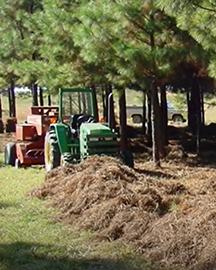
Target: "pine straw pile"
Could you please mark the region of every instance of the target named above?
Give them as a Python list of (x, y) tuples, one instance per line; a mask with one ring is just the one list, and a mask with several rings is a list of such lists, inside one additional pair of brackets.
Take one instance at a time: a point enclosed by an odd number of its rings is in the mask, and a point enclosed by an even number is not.
[(47, 175), (45, 183), (41, 188), (34, 190), (32, 194), (42, 199), (49, 198), (54, 206), (59, 208), (61, 212), (60, 219), (80, 228), (96, 231), (98, 236), (111, 241), (119, 239), (128, 243), (132, 243), (138, 251), (142, 252), (147, 259), (159, 262), (163, 269), (216, 269), (216, 181), (216, 173), (214, 169), (177, 167), (168, 165), (163, 171), (151, 171), (148, 166), (135, 171), (121, 164), (118, 160), (108, 157), (92, 157), (79, 164), (54, 170)]

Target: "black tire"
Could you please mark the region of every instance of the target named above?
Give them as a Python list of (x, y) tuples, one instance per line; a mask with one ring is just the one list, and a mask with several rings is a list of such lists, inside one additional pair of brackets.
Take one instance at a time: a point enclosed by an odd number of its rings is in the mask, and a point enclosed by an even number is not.
[(61, 162), (61, 156), (57, 140), (55, 133), (52, 130), (48, 132), (47, 133), (45, 137), (44, 152), (45, 167), (47, 172), (48, 172), (57, 167), (60, 166)]
[(4, 159), (5, 165), (8, 165), (15, 166), (16, 154), (16, 144), (14, 143), (8, 143), (7, 145), (6, 143), (4, 154)]
[(125, 150), (120, 152), (120, 157), (123, 163), (129, 167), (134, 168), (134, 160), (132, 152), (128, 150)]
[(133, 116), (132, 114), (132, 119), (133, 123), (138, 124), (142, 123), (143, 119), (142, 120), (142, 115), (138, 114), (134, 114)]
[(175, 122), (182, 122), (183, 124), (184, 120), (184, 119), (182, 115), (178, 114), (172, 116), (172, 121)]

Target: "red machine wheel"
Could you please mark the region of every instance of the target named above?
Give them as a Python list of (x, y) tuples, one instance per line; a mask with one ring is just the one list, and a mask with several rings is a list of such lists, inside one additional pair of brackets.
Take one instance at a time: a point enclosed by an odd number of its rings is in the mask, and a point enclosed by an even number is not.
[(21, 163), (19, 159), (17, 158), (15, 161), (15, 168), (17, 169), (21, 168)]
[(14, 143), (8, 143), (7, 145), (6, 143), (4, 154), (4, 160), (6, 165), (8, 165), (15, 166), (16, 154), (16, 144)]
[(58, 145), (56, 135), (51, 131), (46, 134), (45, 139), (44, 151), (45, 165), (46, 171), (48, 172), (57, 167), (60, 166), (61, 160), (61, 156)]

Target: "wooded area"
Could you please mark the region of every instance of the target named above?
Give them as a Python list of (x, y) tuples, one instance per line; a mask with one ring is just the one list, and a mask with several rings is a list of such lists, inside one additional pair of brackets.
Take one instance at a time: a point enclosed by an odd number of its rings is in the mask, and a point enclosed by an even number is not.
[[(16, 117), (15, 86), (28, 86), (32, 91), (32, 105), (44, 105), (43, 96), (43, 88), (51, 94), (56, 94), (59, 87), (84, 86), (92, 87), (103, 97), (104, 117), (108, 120), (107, 111), (108, 95), (116, 88), (119, 94), (121, 144), (123, 149), (127, 147), (127, 131), (125, 99), (125, 89), (135, 89), (143, 92), (148, 101), (149, 107), (147, 119), (148, 125), (147, 131), (144, 123), (143, 128), (152, 144), (154, 164), (160, 165), (160, 158), (165, 156), (164, 147), (168, 144), (167, 131), (167, 104), (166, 91), (169, 86), (175, 89), (182, 89), (187, 95), (188, 119), (188, 126), (196, 138), (197, 144), (197, 150), (199, 154), (200, 136), (200, 129), (204, 125), (203, 92), (214, 91), (214, 80), (216, 76), (215, 21), (216, 5), (210, 0), (144, 0), (87, 1), (53, 0), (14, 0), (6, 1), (0, 0), (0, 41), (0, 89), (7, 89), (9, 102), (9, 117)], [(114, 112), (112, 108), (112, 126), (115, 126)], [(48, 103), (51, 104), (50, 95), (48, 95)]]

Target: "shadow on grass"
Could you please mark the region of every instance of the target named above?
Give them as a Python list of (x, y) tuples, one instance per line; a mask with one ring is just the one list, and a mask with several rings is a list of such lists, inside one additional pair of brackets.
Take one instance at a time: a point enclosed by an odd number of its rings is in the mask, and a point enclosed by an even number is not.
[(0, 160), (0, 168), (5, 167), (4, 161), (1, 159)]
[(16, 206), (17, 205), (12, 203), (8, 203), (2, 202), (0, 201), (0, 210), (3, 209)]
[(49, 245), (42, 245), (35, 243), (16, 242), (9, 244), (0, 244), (0, 268), (4, 267), (4, 269), (11, 270), (77, 270), (94, 270), (98, 269), (103, 270), (112, 270), (116, 269), (121, 270), (135, 270), (141, 269), (146, 270), (152, 269), (148, 267), (144, 267), (143, 262), (142, 266), (138, 267), (136, 263), (134, 265), (132, 258), (124, 258), (124, 260), (102, 259), (87, 259), (83, 258), (82, 254), (75, 250), (70, 251), (71, 255), (75, 254), (75, 258), (62, 257), (57, 255), (50, 255), (59, 252), (58, 247), (53, 246)]

